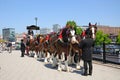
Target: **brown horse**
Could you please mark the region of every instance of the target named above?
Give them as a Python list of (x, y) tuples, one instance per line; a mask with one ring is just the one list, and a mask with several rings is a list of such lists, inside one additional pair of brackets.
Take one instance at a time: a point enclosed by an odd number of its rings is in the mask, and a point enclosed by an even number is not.
[[(53, 53), (53, 56), (56, 51), (54, 44), (54, 43), (57, 39), (57, 34), (49, 34), (49, 38), (50, 36), (49, 41), (45, 41), (43, 44), (44, 48), (43, 50), (45, 54), (45, 61), (43, 62), (47, 62), (48, 58), (49, 58), (50, 62), (52, 62), (52, 55)], [(48, 57), (48, 53), (50, 56), (50, 57)]]
[(33, 48), (34, 44), (33, 45), (34, 40), (33, 37), (31, 40), (29, 36), (28, 36), (25, 40), (24, 38), (26, 45), (26, 49), (27, 55), (30, 55), (30, 53), (28, 52), (32, 51), (33, 53), (34, 50), (34, 46)]
[[(37, 36), (37, 40), (33, 41), (39, 43), (33, 47), (35, 47), (35, 51), (38, 59), (39, 61), (43, 56), (45, 54), (42, 54), (43, 52), (44, 47), (43, 44), (45, 41), (44, 35), (39, 35), (41, 36)], [(34, 44), (36, 44), (35, 42)]]
[(80, 69), (80, 61), (82, 53), (81, 49), (79, 48), (79, 44), (81, 40), (82, 40), (81, 35), (75, 35), (75, 31), (72, 27), (70, 30), (69, 39), (70, 39), (70, 43), (72, 46), (71, 53), (69, 59), (69, 64), (75, 64), (76, 62), (76, 68), (79, 69)]
[[(29, 40), (25, 42), (29, 44), (29, 45), (26, 46), (26, 52), (29, 53), (29, 56), (34, 56), (35, 58), (39, 56), (38, 55), (40, 52), (42, 48), (42, 44), (39, 44), (43, 42), (41, 42), (42, 40), (40, 36), (39, 35), (39, 43), (37, 39), (38, 39), (38, 38), (34, 38), (30, 39), (32, 38), (26, 38)], [(35, 51), (35, 54), (32, 52)], [(32, 51), (31, 52), (31, 53), (28, 52)]]
[[(52, 66), (55, 67), (58, 64), (58, 69), (60, 71), (62, 70), (62, 64), (61, 63), (62, 63), (62, 53), (64, 53), (64, 57), (65, 57), (64, 63), (65, 62), (65, 69), (63, 70), (70, 71), (69, 67), (68, 67), (68, 57), (69, 57), (70, 52), (72, 48), (72, 45), (70, 44), (70, 42), (65, 42), (63, 40), (60, 39), (58, 39), (54, 41), (53, 45), (54, 45), (55, 50), (57, 51), (55, 53), (53, 58), (53, 65)], [(57, 56), (58, 56), (58, 63), (57, 63)], [(67, 30), (65, 30), (66, 32), (64, 32), (65, 33), (67, 32)], [(66, 39), (65, 41), (67, 41)], [(67, 39), (67, 38), (66, 38)]]
[(33, 56), (33, 54), (35, 58), (36, 56), (37, 55), (32, 52), (36, 50), (36, 46), (35, 41), (37, 40), (33, 39), (30, 39), (30, 43), (28, 52), (32, 51), (30, 52), (32, 53), (28, 53), (31, 55), (28, 56)]
[(81, 49), (79, 48), (79, 44), (81, 40), (81, 36), (80, 35), (76, 35), (76, 38), (77, 42), (75, 43), (70, 42), (72, 43), (70, 43), (72, 46), (70, 57), (70, 58), (69, 62), (70, 60), (69, 64), (76, 64), (76, 68), (79, 69), (80, 69), (80, 61), (82, 53)]
[[(58, 65), (58, 70), (61, 71), (62, 69), (61, 65), (62, 61), (61, 58), (62, 60), (61, 56), (64, 51), (65, 63), (65, 70), (68, 71), (69, 71), (68, 64), (68, 60), (67, 62), (68, 58), (68, 57), (72, 47), (70, 43), (66, 43), (59, 41), (61, 40), (56, 40), (54, 44), (56, 51), (55, 56), (54, 54), (54, 58), (56, 58), (57, 54), (58, 56), (58, 62), (59, 60)], [(54, 64), (54, 62), (56, 61), (53, 61), (53, 66)], [(54, 59), (52, 59), (54, 60), (56, 59)]]
[[(81, 35), (75, 35), (74, 31), (72, 29), (70, 32), (70, 36), (69, 34), (70, 38), (71, 42), (70, 40), (72, 47), (71, 55), (72, 57), (72, 61), (71, 59), (72, 63), (76, 62), (77, 63), (76, 66), (77, 69), (80, 69), (80, 61), (82, 53), (82, 50), (79, 48), (79, 44), (82, 39)], [(96, 25), (98, 24), (92, 25), (94, 24), (89, 23), (89, 29), (88, 27), (89, 32), (88, 30), (89, 33), (85, 32), (90, 35), (92, 39), (95, 39), (96, 34), (97, 30), (97, 26)], [(73, 62), (73, 60), (74, 60), (74, 61)]]

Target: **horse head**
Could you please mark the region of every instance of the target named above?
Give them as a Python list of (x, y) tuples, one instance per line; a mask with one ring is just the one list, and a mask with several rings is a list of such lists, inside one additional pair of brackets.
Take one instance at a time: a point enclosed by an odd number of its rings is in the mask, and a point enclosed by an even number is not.
[(69, 37), (71, 38), (69, 38), (71, 43), (74, 44), (74, 43), (78, 43), (78, 40), (76, 38), (75, 31), (73, 27), (71, 29), (70, 27), (69, 33), (70, 31)]
[(89, 34), (92, 39), (95, 39), (97, 30), (97, 23), (93, 24), (89, 23), (89, 28), (86, 30), (86, 34)]

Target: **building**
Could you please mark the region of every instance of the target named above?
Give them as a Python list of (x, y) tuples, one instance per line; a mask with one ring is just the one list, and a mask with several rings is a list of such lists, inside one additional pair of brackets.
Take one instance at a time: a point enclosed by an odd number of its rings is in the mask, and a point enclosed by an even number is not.
[[(98, 25), (97, 28), (97, 30), (99, 30), (103, 31), (103, 33), (111, 35), (118, 35), (120, 31), (120, 27), (114, 27), (101, 25)], [(88, 26), (83, 26), (81, 27), (83, 30), (88, 28)]]
[(89, 27), (87, 26), (78, 26), (83, 29), (81, 30), (85, 30)]
[(40, 34), (50, 34), (48, 33), (52, 32), (52, 30), (48, 28), (41, 28), (40, 30)]
[(114, 35), (118, 35), (120, 31), (120, 27), (116, 27), (104, 26), (100, 25), (96, 27), (98, 28), (97, 29), (102, 31), (106, 34)]
[(4, 28), (3, 30), (2, 28), (3, 40), (13, 42), (17, 41), (16, 40), (15, 33), (15, 29), (13, 28)]
[(103, 33), (108, 34), (109, 34), (110, 39), (111, 37), (112, 42), (116, 42), (116, 39), (118, 35), (120, 32), (120, 27), (116, 27), (104, 26), (99, 25), (98, 27), (97, 25), (97, 29), (103, 31)]
[(21, 38), (22, 40), (24, 36), (25, 38), (26, 33), (24, 32), (22, 33), (16, 33), (16, 42), (20, 42), (19, 43), (21, 42)]
[(58, 32), (60, 31), (61, 27), (59, 24), (54, 24), (53, 27), (53, 32), (59, 33)]

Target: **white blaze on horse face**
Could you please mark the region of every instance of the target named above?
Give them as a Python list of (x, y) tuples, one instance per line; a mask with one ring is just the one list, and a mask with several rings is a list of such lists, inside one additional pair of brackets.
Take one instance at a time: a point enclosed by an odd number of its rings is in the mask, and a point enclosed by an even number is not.
[(70, 32), (73, 37), (75, 34), (75, 30), (71, 30)]
[(75, 34), (75, 30), (71, 30), (70, 32), (72, 37), (71, 40), (72, 43), (78, 42), (76, 39)]
[(71, 30), (70, 32), (72, 37), (71, 40), (72, 42), (76, 41), (75, 36), (75, 30)]
[(95, 36), (95, 28), (94, 27), (90, 28), (92, 29), (92, 37), (94, 40)]

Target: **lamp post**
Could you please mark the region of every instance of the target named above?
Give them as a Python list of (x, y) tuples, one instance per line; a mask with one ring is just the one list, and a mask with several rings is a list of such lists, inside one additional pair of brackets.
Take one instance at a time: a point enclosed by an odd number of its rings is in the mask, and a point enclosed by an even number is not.
[[(38, 18), (36, 17), (35, 18), (35, 22), (36, 24), (35, 24), (37, 28), (37, 23)], [(37, 31), (36, 29), (36, 33), (37, 35)]]
[(38, 18), (36, 16), (35, 18), (36, 25), (37, 27), (37, 22)]

